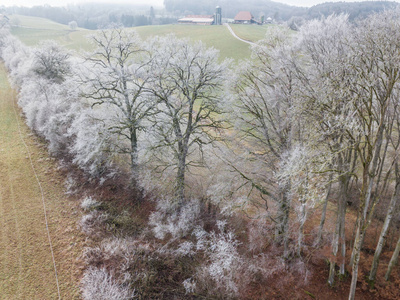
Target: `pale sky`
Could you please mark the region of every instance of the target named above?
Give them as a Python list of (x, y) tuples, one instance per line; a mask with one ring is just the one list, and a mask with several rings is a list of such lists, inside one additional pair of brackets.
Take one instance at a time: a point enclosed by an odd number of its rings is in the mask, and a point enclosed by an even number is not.
[[(163, 0), (1, 0), (0, 5), (10, 6), (14, 5), (21, 6), (30, 6), (48, 4), (52, 6), (63, 6), (67, 4), (73, 3), (74, 4), (88, 2), (97, 2), (116, 3), (139, 4), (145, 4), (152, 5), (158, 7), (163, 6)], [(310, 7), (314, 5), (326, 2), (341, 2), (339, 1), (347, 2), (355, 2), (366, 1), (364, 0), (277, 0), (274, 2), (278, 2), (296, 6)], [(396, 2), (400, 2), (400, 0), (395, 0)]]

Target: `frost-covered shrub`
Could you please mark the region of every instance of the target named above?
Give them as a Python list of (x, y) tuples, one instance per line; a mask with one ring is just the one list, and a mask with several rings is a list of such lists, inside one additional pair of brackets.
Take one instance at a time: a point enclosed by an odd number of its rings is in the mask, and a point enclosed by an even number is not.
[(99, 176), (111, 167), (112, 163), (111, 150), (112, 144), (110, 140), (110, 136), (107, 133), (107, 120), (106, 111), (98, 109), (85, 108), (81, 110), (79, 115), (74, 120), (68, 130), (68, 135), (73, 137), (73, 143), (70, 148), (70, 152), (73, 156), (73, 162), (86, 172), (93, 176)]
[(195, 280), (191, 279), (193, 278), (190, 278), (186, 279), (183, 283), (183, 285), (186, 291), (186, 293), (194, 293), (196, 289), (196, 284)]
[(94, 267), (90, 267), (85, 273), (82, 280), (82, 293), (83, 299), (92, 300), (113, 300), (132, 299), (136, 298), (135, 290), (131, 289), (128, 284), (121, 284), (115, 281), (113, 277), (104, 269), (99, 269)]
[(38, 134), (43, 137), (49, 142), (48, 147), (50, 152), (56, 154), (65, 150), (70, 142), (70, 138), (67, 134), (67, 130), (70, 126), (76, 113), (71, 113), (71, 109), (80, 108), (74, 105), (79, 96), (74, 92), (74, 84), (73, 79), (65, 81), (61, 84), (56, 84), (45, 79), (37, 77), (30, 80), (26, 80), (22, 86), (19, 98), (19, 104), (22, 108), (24, 112), (28, 126)]
[(91, 235), (96, 232), (97, 229), (104, 223), (107, 218), (107, 215), (97, 211), (93, 211), (88, 214), (83, 216), (80, 221), (80, 225), (82, 232), (83, 232), (88, 235)]
[(126, 273), (129, 268), (130, 263), (133, 259), (136, 252), (141, 246), (134, 240), (126, 238), (110, 238), (102, 241), (100, 245), (92, 248), (86, 248), (84, 252), (83, 256), (87, 264), (92, 264), (97, 265), (113, 259), (118, 259), (119, 263), (118, 266), (115, 270), (117, 274), (122, 274)]
[(9, 79), (14, 88), (18, 89), (23, 83), (26, 79), (30, 77), (30, 73), (32, 62), (32, 53), (29, 48), (24, 45), (21, 41), (14, 37), (10, 35), (4, 37), (4, 46), (1, 52), (1, 56), (4, 61), (5, 65), (8, 70), (10, 75)]
[(265, 223), (265, 220), (254, 220), (249, 222), (247, 232), (248, 240), (247, 249), (253, 253), (259, 253), (264, 251), (267, 243), (272, 242), (273, 234), (272, 234), (274, 229), (273, 225)]
[(231, 297), (236, 297), (239, 293), (239, 285), (245, 285), (244, 274), (243, 270), (244, 260), (238, 252), (237, 248), (240, 243), (232, 232), (225, 230), (226, 222), (218, 221), (218, 232), (207, 233), (201, 228), (197, 228), (194, 233), (197, 239), (197, 250), (204, 251), (208, 258), (206, 263), (200, 267), (196, 275), (198, 284), (201, 290), (206, 290), (209, 294), (217, 293)]
[(180, 256), (190, 256), (195, 255), (195, 246), (192, 242), (188, 241), (185, 241), (179, 245), (175, 252), (175, 255)]
[(88, 196), (84, 198), (81, 203), (81, 208), (86, 211), (90, 211), (97, 208), (100, 204), (100, 203), (91, 197), (89, 196)]
[(155, 237), (159, 239), (164, 239), (169, 233), (173, 239), (176, 239), (182, 237), (190, 233), (191, 230), (198, 224), (200, 215), (200, 201), (195, 199), (187, 202), (186, 204), (182, 206), (180, 212), (174, 210), (175, 204), (168, 199), (163, 199), (158, 202), (157, 207), (157, 211), (151, 214), (149, 220), (149, 225), (152, 227)]
[(64, 183), (65, 189), (65, 194), (70, 195), (72, 195), (76, 193), (77, 191), (77, 183), (75, 179), (72, 176), (68, 175)]
[(127, 238), (111, 238), (105, 240), (98, 246), (85, 249), (83, 257), (86, 263), (97, 268), (106, 268), (108, 271), (112, 267), (113, 278), (120, 283), (124, 284), (129, 282), (136, 290), (142, 299), (164, 299), (170, 296), (175, 299), (184, 299), (185, 291), (182, 282), (194, 273), (196, 263), (193, 258), (188, 256), (176, 255), (175, 251), (169, 251), (168, 247), (152, 242)]
[(2, 53), (3, 49), (7, 46), (6, 40), (10, 34), (9, 30), (3, 28), (1, 29), (0, 30), (0, 57), (2, 57)]
[(71, 65), (69, 59), (70, 55), (65, 49), (58, 45), (55, 41), (48, 40), (40, 42), (38, 47), (33, 51), (33, 63), (32, 68), (34, 73), (52, 82), (59, 83), (63, 82), (67, 76), (71, 75)]

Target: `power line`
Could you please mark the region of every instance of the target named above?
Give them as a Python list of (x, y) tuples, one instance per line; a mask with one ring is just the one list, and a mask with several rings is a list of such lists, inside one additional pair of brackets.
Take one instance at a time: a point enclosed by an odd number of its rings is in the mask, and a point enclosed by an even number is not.
[(43, 206), (45, 221), (47, 233), (48, 238), (52, 257), (55, 274), (57, 288), (58, 294), (58, 298), (61, 299), (61, 297), (58, 277), (56, 264), (54, 254), (51, 238), (49, 230), (47, 214), (44, 195), (43, 189), (34, 166), (33, 163), (30, 150), (23, 137), (20, 124), (18, 115), (14, 103), (12, 103), (12, 104), (16, 119), (19, 133), (21, 140), (26, 148), (31, 166), (37, 182), (40, 190)]

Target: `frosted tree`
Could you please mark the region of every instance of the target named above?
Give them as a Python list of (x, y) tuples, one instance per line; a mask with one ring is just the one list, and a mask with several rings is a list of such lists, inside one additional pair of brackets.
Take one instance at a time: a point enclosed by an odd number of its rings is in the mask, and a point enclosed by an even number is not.
[(122, 29), (101, 30), (97, 35), (92, 37), (96, 50), (87, 56), (85, 65), (87, 69), (84, 73), (83, 82), (83, 95), (90, 100), (93, 106), (99, 105), (106, 107), (112, 117), (107, 129), (110, 134), (117, 136), (117, 144), (112, 148), (121, 153), (128, 154), (130, 158), (130, 169), (133, 182), (136, 182), (138, 167), (139, 136), (146, 128), (144, 121), (152, 114), (153, 104), (150, 98), (146, 96), (146, 88), (151, 74), (146, 71), (145, 67), (149, 62), (150, 57), (144, 47), (143, 43), (135, 32)]
[(71, 114), (75, 114), (73, 121), (68, 129), (68, 135), (73, 141), (69, 147), (69, 151), (73, 156), (73, 162), (90, 175), (94, 177), (100, 177), (112, 167), (116, 150), (113, 148), (116, 142), (108, 132), (108, 128), (110, 123), (108, 111), (101, 107), (91, 108), (90, 103), (81, 102), (74, 105), (71, 110)]
[(237, 145), (236, 158), (230, 164), (235, 171), (239, 174), (244, 183), (240, 188), (249, 185), (251, 191), (258, 193), (265, 203), (264, 207), (268, 210), (268, 201), (273, 201), (277, 207), (276, 215), (272, 217), (276, 228), (275, 232), (276, 240), (283, 243), (287, 249), (287, 236), (291, 203), (291, 180), (279, 181), (276, 176), (279, 172), (280, 163), (283, 159), (292, 149), (297, 129), (297, 117), (295, 113), (296, 86), (298, 82), (294, 74), (298, 57), (286, 30), (276, 30), (268, 33), (266, 38), (253, 48), (253, 60), (245, 64), (238, 70), (230, 89), (231, 99), (226, 108), (232, 114), (232, 122), (238, 131), (238, 136), (233, 137)]
[(59, 46), (56, 42), (52, 41), (45, 41), (40, 43), (38, 47), (33, 51), (33, 64), (32, 68), (35, 73), (40, 76), (50, 81), (57, 83), (62, 83), (67, 76), (71, 75), (71, 65), (69, 61), (70, 55), (67, 51)]
[(190, 167), (203, 165), (203, 152), (204, 146), (211, 143), (216, 139), (223, 122), (219, 114), (220, 110), (221, 92), (224, 82), (224, 76), (227, 69), (227, 63), (219, 63), (218, 58), (218, 52), (214, 49), (208, 49), (200, 42), (193, 44), (186, 40), (179, 39), (174, 36), (153, 39), (151, 47), (152, 62), (148, 71), (154, 76), (151, 82), (151, 95), (157, 103), (157, 113), (154, 117), (153, 130), (152, 152), (160, 171), (173, 167), (176, 171), (176, 177), (174, 189), (178, 207), (182, 206), (185, 201), (185, 180), (186, 172)]
[[(350, 104), (353, 94), (349, 88), (350, 84), (356, 77), (348, 67), (351, 60), (351, 54), (352, 30), (346, 15), (332, 16), (319, 20), (310, 21), (300, 29), (303, 53), (309, 64), (306, 80), (303, 80), (305, 88), (303, 90), (305, 116), (318, 131), (316, 136), (320, 150), (326, 152), (326, 156), (330, 158), (330, 164), (322, 171), (330, 173), (330, 177), (328, 190), (324, 205), (317, 244), (321, 239), (330, 186), (334, 182), (338, 182), (339, 189), (336, 224), (332, 244), (332, 252), (334, 259), (331, 260), (330, 272), (328, 282), (331, 286), (334, 282), (335, 266), (336, 257), (340, 246), (341, 253), (340, 274), (345, 275), (345, 257), (346, 253), (345, 232), (345, 217), (350, 179), (355, 167), (356, 157), (353, 145), (358, 142), (357, 136), (352, 140), (347, 132), (352, 130), (354, 124), (351, 117), (354, 109)], [(305, 75), (299, 74), (304, 79)]]
[[(395, 181), (393, 193), (387, 209), (386, 215), (379, 238), (375, 251), (369, 277), (370, 284), (373, 285), (376, 278), (380, 256), (383, 250), (390, 225), (395, 213), (396, 204), (400, 201), (400, 173), (399, 162), (400, 140), (399, 130), (400, 128), (400, 102), (395, 100), (390, 108), (389, 114), (392, 118), (392, 122), (388, 122), (388, 130), (386, 130), (386, 137), (390, 144), (389, 158), (394, 164), (394, 181)], [(388, 183), (387, 178), (386, 178), (384, 182), (385, 187)], [(385, 177), (389, 176), (390, 172), (389, 169)], [(394, 267), (389, 264), (389, 268)], [(388, 279), (388, 274), (385, 278)], [(388, 271), (389, 275), (390, 271)]]
[(31, 76), (33, 74), (30, 74), (32, 61), (32, 53), (31, 49), (23, 44), (20, 40), (9, 34), (5, 34), (2, 38), (2, 45), (1, 56), (4, 61), (5, 65), (9, 71), (10, 75), (10, 80), (13, 85), (16, 89), (19, 89), (25, 79), (26, 78)]
[(382, 182), (389, 142), (386, 137), (391, 135), (391, 131), (393, 119), (389, 111), (392, 103), (398, 99), (400, 73), (399, 65), (400, 59), (398, 42), (400, 22), (399, 21), (399, 11), (389, 11), (374, 15), (359, 24), (355, 33), (354, 54), (354, 62), (352, 66), (357, 72), (357, 82), (351, 87), (355, 92), (352, 103), (355, 109), (354, 117), (358, 124), (358, 130), (354, 131), (353, 136), (358, 132), (362, 137), (362, 143), (357, 143), (356, 148), (361, 165), (362, 174), (361, 178), (362, 182), (361, 193), (359, 201), (359, 212), (354, 243), (351, 260), (352, 272), (352, 280), (349, 299), (354, 299), (358, 273), (358, 268), (361, 250), (366, 231), (373, 217), (374, 209), (379, 201), (383, 186)]

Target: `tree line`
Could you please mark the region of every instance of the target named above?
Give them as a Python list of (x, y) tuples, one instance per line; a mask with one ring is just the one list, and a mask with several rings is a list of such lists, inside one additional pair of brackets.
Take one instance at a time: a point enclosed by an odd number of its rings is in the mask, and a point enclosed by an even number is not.
[[(50, 153), (67, 158), (94, 178), (102, 178), (111, 172), (129, 173), (138, 200), (146, 192), (156, 190), (163, 200), (150, 222), (163, 238), (168, 231), (173, 237), (194, 234), (199, 242), (206, 234), (195, 227), (192, 199), (197, 198), (203, 206), (210, 201), (226, 214), (244, 214), (262, 220), (274, 229), (268, 237), (280, 248), (283, 261), (302, 260), (305, 252), (305, 226), (309, 215), (321, 205), (321, 217), (313, 247), (318, 248), (331, 235), (328, 282), (332, 287), (337, 276), (346, 276), (346, 264), (351, 271), (350, 300), (355, 298), (360, 261), (367, 230), (374, 219), (376, 208), (385, 201), (384, 221), (368, 278), (372, 286), (376, 280), (377, 270), (390, 226), (399, 221), (396, 211), (400, 196), (399, 146), (400, 142), (400, 35), (400, 12), (394, 10), (372, 15), (356, 23), (350, 22), (348, 15), (331, 16), (307, 22), (295, 35), (286, 27), (270, 29), (265, 38), (252, 48), (252, 58), (234, 67), (229, 60), (221, 61), (216, 50), (174, 36), (156, 37), (143, 42), (135, 32), (118, 28), (100, 31), (91, 38), (97, 50), (80, 59), (53, 42), (45, 42), (34, 48), (28, 48), (5, 30), (1, 31), (0, 42), (1, 56), (9, 70), (12, 82), (19, 92), (19, 103), (31, 129), (47, 140)], [(357, 217), (351, 242), (346, 235), (347, 205), (353, 200), (356, 206)], [(210, 275), (217, 284), (229, 279), (229, 293), (237, 296), (240, 292), (235, 286), (237, 279), (228, 276), (224, 270)], [(334, 228), (326, 228), (327, 205), (334, 196), (335, 207)], [(400, 237), (386, 270), (385, 280), (389, 280), (400, 251)], [(236, 239), (222, 235), (225, 242), (230, 241), (229, 251), (238, 256)], [(201, 182), (202, 189), (196, 191), (193, 178)]]
[(90, 29), (104, 28), (113, 24), (121, 24), (125, 27), (134, 27), (138, 26), (168, 24), (176, 23), (178, 19), (185, 15), (198, 14), (214, 14), (216, 6), (221, 6), (223, 17), (233, 19), (237, 13), (244, 10), (249, 11), (258, 19), (262, 16), (269, 17), (278, 22), (289, 22), (293, 30), (301, 25), (305, 20), (318, 19), (322, 16), (326, 17), (332, 14), (348, 14), (351, 21), (365, 18), (372, 13), (395, 8), (399, 3), (390, 1), (369, 1), (349, 3), (342, 2), (336, 3), (329, 2), (308, 8), (292, 6), (268, 0), (260, 1), (247, 1), (245, 5), (240, 0), (230, 1), (223, 0), (219, 1), (214, 0), (202, 1), (164, 0), (165, 9), (155, 9), (150, 6), (134, 6), (130, 5), (95, 3), (75, 5), (69, 5), (65, 7), (40, 6), (26, 7), (11, 7), (3, 9), (9, 14), (18, 14), (46, 18), (67, 25), (71, 22), (76, 22), (79, 27)]
[(177, 21), (176, 17), (165, 13), (164, 10), (157, 10), (150, 6), (141, 6), (117, 4), (93, 3), (87, 3), (89, 4), (69, 5), (65, 7), (58, 7), (46, 5), (42, 6), (24, 7), (17, 6), (5, 8), (5, 12), (10, 15), (15, 14), (45, 18), (63, 24), (67, 25), (71, 22), (76, 22), (79, 27), (94, 30), (100, 28), (104, 28), (113, 24), (121, 24), (126, 27), (132, 27), (150, 25), (171, 24)]

